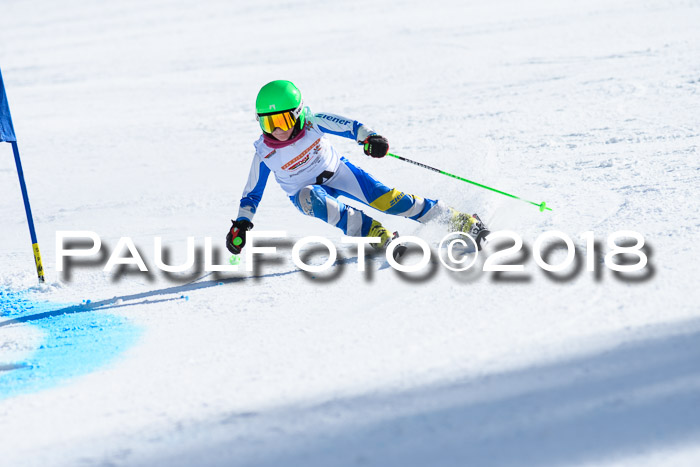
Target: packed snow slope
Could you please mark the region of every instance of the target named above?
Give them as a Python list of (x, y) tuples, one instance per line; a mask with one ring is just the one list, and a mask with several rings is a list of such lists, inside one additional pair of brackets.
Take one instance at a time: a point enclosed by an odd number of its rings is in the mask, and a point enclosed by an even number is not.
[[(0, 463), (9, 466), (140, 465), (696, 465), (700, 464), (700, 298), (698, 290), (700, 91), (700, 7), (696, 1), (473, 1), (328, 2), (305, 0), (269, 2), (160, 0), (104, 2), (3, 0), (0, 6), (0, 61), (22, 158), (48, 282), (37, 287), (29, 236), (10, 144), (0, 144)], [(478, 213), (493, 229), (517, 231), (526, 247), (508, 259), (525, 265), (523, 273), (482, 272), (485, 251), (469, 272), (452, 273), (436, 261), (422, 273), (401, 274), (373, 259), (363, 274), (351, 248), (341, 245), (341, 231), (299, 213), (271, 177), (253, 230), (286, 230), (288, 237), (252, 271), (214, 275), (193, 267), (188, 273), (167, 275), (154, 268), (154, 237), (161, 236), (173, 264), (185, 261), (188, 236), (201, 248), (209, 236), (224, 263), (223, 238), (238, 207), (259, 129), (253, 115), (257, 89), (275, 78), (295, 81), (312, 111), (337, 113), (364, 122), (389, 139), (392, 152), (552, 207), (551, 213), (391, 158), (371, 160), (352, 141), (330, 136), (340, 152), (387, 184), (416, 195), (441, 199), (459, 210)], [(621, 230), (637, 230), (645, 240), (649, 263), (641, 272), (616, 275), (603, 263), (608, 235)], [(291, 262), (292, 244), (307, 235), (322, 235), (337, 244), (342, 260), (326, 272), (308, 275)], [(535, 240), (550, 229), (566, 233), (576, 245), (575, 265), (547, 276), (532, 258)], [(56, 231), (94, 231), (102, 240), (102, 253), (61, 273), (56, 270)], [(445, 229), (367, 210), (391, 229), (426, 239), (435, 254)], [(107, 273), (101, 270), (121, 237), (130, 237), (144, 257), (149, 274), (132, 266)], [(594, 271), (587, 271), (587, 240), (580, 234), (591, 231), (598, 245)], [(324, 252), (306, 247), (304, 254), (311, 263), (323, 263)], [(547, 257), (552, 265), (565, 259), (559, 248)]]

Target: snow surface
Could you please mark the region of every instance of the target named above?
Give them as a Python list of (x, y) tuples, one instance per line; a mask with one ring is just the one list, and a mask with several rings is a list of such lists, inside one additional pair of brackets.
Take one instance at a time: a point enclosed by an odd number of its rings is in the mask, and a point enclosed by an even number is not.
[[(3, 0), (0, 10), (0, 60), (23, 162), (49, 284), (38, 288), (11, 147), (0, 143), (0, 315), (0, 464), (9, 466), (140, 465), (699, 465), (700, 456), (700, 296), (698, 291), (700, 83), (700, 4), (695, 1), (561, 1), (325, 2), (306, 0), (269, 2), (156, 0), (108, 2)], [(573, 238), (585, 262), (584, 231), (594, 231), (604, 253), (606, 236), (621, 229), (642, 232), (652, 255), (641, 280), (620, 279), (598, 262), (596, 273), (580, 269), (557, 281), (542, 273), (528, 253), (524, 274), (451, 273), (439, 265), (427, 273), (403, 276), (375, 261), (367, 274), (359, 273), (337, 230), (300, 214), (271, 179), (255, 221), (256, 230), (287, 230), (290, 240), (255, 272), (215, 276), (194, 271), (185, 278), (129, 270), (107, 275), (95, 264), (73, 268), (69, 279), (55, 271), (55, 233), (60, 230), (91, 230), (111, 249), (122, 235), (131, 237), (152, 267), (154, 236), (162, 236), (175, 262), (184, 260), (187, 236), (213, 237), (219, 250), (242, 190), (259, 131), (253, 115), (253, 101), (261, 84), (280, 78), (296, 82), (311, 108), (357, 118), (389, 138), (393, 152), (553, 207), (549, 213), (390, 158), (370, 161), (352, 141), (332, 139), (344, 155), (388, 184), (480, 214), (492, 228), (517, 230), (529, 248), (543, 231), (561, 230)], [(307, 235), (324, 235), (350, 260), (312, 278), (291, 263), (291, 243)], [(445, 231), (376, 213), (389, 228), (424, 238), (435, 246)]]

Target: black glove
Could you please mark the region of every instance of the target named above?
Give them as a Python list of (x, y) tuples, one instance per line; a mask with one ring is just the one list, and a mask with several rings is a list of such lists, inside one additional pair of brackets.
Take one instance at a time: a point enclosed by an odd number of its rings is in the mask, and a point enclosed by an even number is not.
[(364, 145), (364, 152), (365, 154), (374, 158), (379, 158), (383, 157), (388, 153), (389, 147), (389, 143), (387, 139), (382, 136), (374, 134), (370, 136), (363, 141)]
[(240, 254), (240, 253), (246, 242), (246, 232), (253, 228), (253, 224), (249, 221), (245, 219), (234, 221), (232, 219), (232, 225), (226, 237), (226, 246), (229, 251), (234, 254)]

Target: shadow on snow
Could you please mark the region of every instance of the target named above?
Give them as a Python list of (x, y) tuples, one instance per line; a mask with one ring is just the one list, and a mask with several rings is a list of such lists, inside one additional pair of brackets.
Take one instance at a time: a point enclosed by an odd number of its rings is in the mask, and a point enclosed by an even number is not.
[[(368, 394), (357, 397), (330, 400), (311, 407), (289, 407), (238, 417), (230, 413), (213, 424), (231, 431), (225, 442), (179, 454), (179, 459), (202, 459), (214, 464), (237, 458), (245, 465), (343, 465), (360, 463), (366, 465), (472, 465), (487, 466), (558, 465), (592, 462), (632, 455), (645, 455), (655, 449), (668, 449), (700, 439), (700, 319), (673, 326), (666, 325), (653, 329), (653, 337), (626, 343), (605, 351), (552, 363), (397, 392)], [(241, 459), (240, 431), (261, 433), (260, 448)]]

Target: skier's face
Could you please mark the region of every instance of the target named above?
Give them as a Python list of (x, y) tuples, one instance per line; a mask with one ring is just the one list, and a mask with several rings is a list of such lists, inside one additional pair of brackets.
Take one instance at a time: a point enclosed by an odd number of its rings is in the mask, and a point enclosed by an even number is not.
[(290, 128), (289, 130), (285, 131), (282, 130), (278, 127), (273, 130), (272, 135), (277, 139), (280, 141), (286, 141), (290, 138), (294, 128)]

